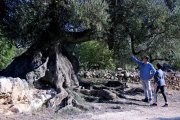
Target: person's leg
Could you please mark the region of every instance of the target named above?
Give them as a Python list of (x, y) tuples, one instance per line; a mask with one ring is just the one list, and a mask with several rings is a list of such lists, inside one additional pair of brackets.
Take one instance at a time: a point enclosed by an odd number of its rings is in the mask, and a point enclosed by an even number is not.
[(152, 93), (150, 80), (144, 82), (146, 82), (146, 88), (148, 92), (149, 98), (151, 101), (152, 99)]
[(146, 84), (145, 80), (141, 80), (141, 82), (144, 92), (145, 100), (148, 99), (148, 92), (146, 88), (147, 88), (146, 85)]
[(157, 85), (156, 84), (154, 91), (154, 100), (153, 104), (150, 105), (152, 106), (157, 106), (157, 94), (159, 90), (160, 87)]
[(157, 95), (160, 88), (157, 84), (154, 91), (154, 103), (157, 103)]
[(165, 104), (167, 104), (167, 99), (165, 91), (165, 86), (161, 86), (160, 89), (165, 101)]

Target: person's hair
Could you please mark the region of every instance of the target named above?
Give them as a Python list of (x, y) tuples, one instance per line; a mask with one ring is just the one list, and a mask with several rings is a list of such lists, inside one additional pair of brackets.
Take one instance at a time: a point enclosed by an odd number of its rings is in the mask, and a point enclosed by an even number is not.
[(149, 60), (149, 56), (146, 55), (142, 58), (145, 58), (148, 62)]
[(159, 63), (156, 64), (156, 65), (158, 69), (162, 69), (163, 66)]

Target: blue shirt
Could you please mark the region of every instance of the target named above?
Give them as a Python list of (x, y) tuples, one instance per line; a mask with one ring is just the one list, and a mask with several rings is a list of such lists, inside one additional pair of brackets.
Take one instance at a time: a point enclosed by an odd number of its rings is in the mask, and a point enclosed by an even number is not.
[(154, 75), (155, 74), (156, 70), (151, 63), (147, 62), (149, 63), (146, 64), (143, 62), (139, 60), (134, 56), (132, 56), (132, 60), (134, 61), (139, 65), (140, 69), (140, 79), (143, 80), (150, 80)]

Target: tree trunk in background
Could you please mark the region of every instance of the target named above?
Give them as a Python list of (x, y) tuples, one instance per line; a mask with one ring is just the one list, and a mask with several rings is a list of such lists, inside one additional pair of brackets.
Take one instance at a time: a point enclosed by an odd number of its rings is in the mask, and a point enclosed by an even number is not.
[[(40, 89), (55, 88), (58, 93), (54, 98), (50, 100), (49, 105), (52, 106), (56, 107), (58, 109), (67, 105), (73, 104), (73, 97), (71, 93), (72, 89), (79, 86), (79, 82), (76, 75), (78, 69), (78, 63), (74, 56), (73, 56), (67, 52), (63, 45), (59, 44), (46, 44), (42, 42), (38, 42), (40, 43), (37, 43), (31, 47), (24, 53), (20, 56), (15, 58), (13, 62), (4, 70), (0, 72), (0, 76), (11, 77), (19, 77), (23, 79), (26, 79), (32, 87), (35, 87)], [(74, 100), (74, 104), (76, 103)]]

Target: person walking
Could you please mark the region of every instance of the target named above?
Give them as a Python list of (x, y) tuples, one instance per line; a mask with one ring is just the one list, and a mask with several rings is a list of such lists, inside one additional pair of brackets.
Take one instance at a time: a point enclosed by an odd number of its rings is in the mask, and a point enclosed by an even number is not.
[(166, 87), (164, 76), (164, 71), (163, 73), (161, 64), (157, 63), (159, 64), (156, 65), (158, 70), (156, 72), (154, 76), (154, 84), (155, 88), (154, 93), (154, 103), (150, 105), (153, 106), (157, 106), (157, 94), (160, 88), (160, 90), (164, 98), (165, 104), (164, 103), (163, 107), (167, 107), (168, 105), (167, 98), (165, 92), (165, 85)]
[(143, 87), (144, 93), (145, 98), (141, 101), (148, 102), (152, 101), (152, 93), (150, 80), (152, 79), (156, 71), (156, 70), (150, 62), (149, 64), (149, 58), (148, 56), (144, 56), (142, 61), (141, 61), (138, 59), (133, 55), (131, 56), (133, 61), (135, 62), (139, 65), (140, 73), (140, 79)]

